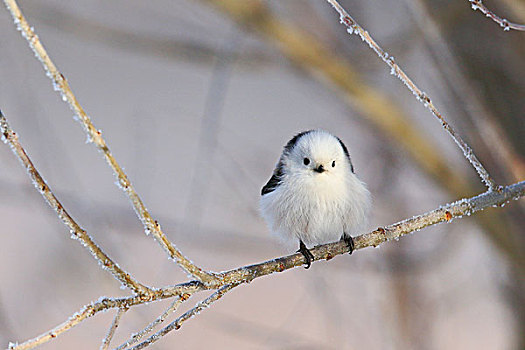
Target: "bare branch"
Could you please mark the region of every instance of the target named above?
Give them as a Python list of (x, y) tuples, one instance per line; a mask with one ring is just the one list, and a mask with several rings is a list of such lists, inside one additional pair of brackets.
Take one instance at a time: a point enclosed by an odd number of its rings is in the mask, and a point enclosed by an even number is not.
[(343, 101), (353, 109), (357, 110), (363, 118), (392, 138), (396, 146), (404, 149), (420, 167), (451, 193), (453, 199), (474, 193), (471, 184), (453, 167), (435, 144), (419, 130), (407, 119), (406, 115), (392, 99), (372, 86), (368, 85), (358, 69), (342, 56), (335, 53), (325, 45), (323, 41), (305, 31), (299, 26), (276, 15), (270, 8), (267, 1), (257, 0), (246, 1), (230, 0), (202, 0), (225, 12), (230, 18), (249, 30), (254, 31), (273, 43), (275, 47), (293, 63), (305, 71), (311, 74), (313, 78), (324, 84), (328, 84), (331, 90), (335, 85), (343, 94)]
[[(28, 172), (35, 186), (71, 231), (101, 264), (112, 273), (114, 277), (133, 291), (135, 295), (122, 298), (102, 298), (85, 306), (63, 323), (51, 330), (21, 344), (9, 344), (10, 349), (29, 349), (55, 338), (62, 333), (101, 311), (117, 308), (117, 312), (100, 349), (108, 349), (123, 314), (131, 307), (168, 298), (175, 298), (169, 308), (155, 320), (116, 349), (124, 349), (136, 343), (149, 334), (192, 295), (200, 291), (213, 290), (213, 294), (198, 303), (191, 309), (132, 349), (141, 349), (152, 344), (171, 331), (179, 329), (183, 323), (199, 313), (234, 288), (253, 279), (304, 265), (304, 255), (297, 253), (256, 264), (233, 269), (216, 274), (201, 270), (182, 254), (167, 238), (156, 221), (150, 215), (125, 174), (112, 155), (101, 134), (94, 126), (74, 96), (66, 80), (50, 59), (38, 38), (23, 16), (14, 0), (4, 0), (17, 26), (44, 67), (54, 86), (75, 113), (92, 143), (100, 150), (116, 176), (118, 184), (128, 196), (147, 233), (152, 232), (154, 237), (161, 246), (180, 266), (197, 280), (156, 289), (152, 289), (137, 282), (114, 262), (94, 243), (90, 237), (68, 214), (37, 171), (19, 142), (17, 135), (9, 126), (4, 116), (0, 113), (0, 128), (2, 140), (9, 145)], [(391, 67), (392, 71), (435, 116), (458, 145), (488, 187), (488, 191), (477, 196), (447, 204), (432, 211), (361, 235), (354, 238), (355, 250), (375, 246), (429, 226), (470, 215), (491, 206), (503, 206), (512, 199), (517, 199), (525, 195), (525, 181), (504, 187), (497, 186), (469, 147), (445, 120), (426, 95), (415, 85), (386, 52), (382, 50), (372, 37), (351, 18), (336, 0), (326, 0), (339, 12), (342, 22), (350, 33), (356, 33)], [(339, 241), (315, 247), (311, 251), (315, 260), (329, 260), (348, 251), (346, 243)], [(469, 0), (473, 3), (482, 1)]]
[(30, 349), (47, 342), (82, 322), (86, 319), (92, 317), (100, 312), (115, 308), (129, 308), (133, 306), (186, 294), (190, 294), (207, 289), (201, 282), (193, 281), (173, 286), (169, 286), (153, 291), (153, 294), (148, 298), (141, 296), (133, 296), (121, 298), (112, 298), (102, 297), (97, 301), (86, 305), (81, 309), (70, 317), (66, 321), (52, 329), (34, 338), (20, 344), (11, 343), (8, 349), (14, 349), (19, 350)]
[(176, 298), (168, 308), (155, 320), (147, 326), (142, 330), (132, 335), (132, 337), (122, 344), (114, 350), (121, 350), (137, 342), (153, 330), (156, 326), (160, 324), (171, 314), (176, 311), (179, 306), (191, 296), (191, 294), (187, 293), (186, 294), (182, 294)]
[[(525, 180), (502, 188), (500, 191), (487, 191), (477, 196), (447, 204), (425, 214), (419, 215), (365, 234), (354, 237), (355, 250), (381, 245), (385, 242), (398, 239), (402, 236), (442, 222), (449, 222), (455, 218), (461, 218), (493, 206), (502, 206), (513, 199), (517, 200), (525, 195)], [(153, 291), (153, 295), (148, 298), (137, 296), (116, 299), (104, 298), (95, 303), (89, 304), (73, 315), (65, 322), (51, 330), (33, 339), (18, 345), (12, 343), (11, 349), (29, 349), (46, 342), (73, 327), (85, 319), (94, 315), (99, 312), (113, 308), (131, 307), (135, 305), (196, 292), (210, 289), (210, 287), (198, 281), (193, 281), (182, 284), (161, 288)], [(300, 266), (305, 263), (303, 254), (297, 253), (256, 264), (242, 267), (220, 273), (219, 276), (225, 287), (238, 285), (250, 282), (254, 279)], [(331, 259), (338, 255), (348, 253), (348, 245), (344, 242), (339, 241), (318, 246), (310, 249), (314, 256), (314, 261)], [(182, 324), (186, 319), (178, 318), (171, 327)], [(230, 289), (224, 289), (224, 293)], [(186, 315), (189, 319), (192, 315)]]
[(425, 0), (405, 0), (406, 4), (413, 13), (413, 18), (424, 35), (424, 39), (437, 67), (442, 73), (449, 87), (459, 99), (458, 103), (465, 105), (468, 116), (479, 132), (479, 139), (494, 153), (493, 157), (499, 166), (512, 174), (512, 182), (520, 181), (525, 178), (525, 160), (513, 148), (501, 124), (487, 108), (474, 87), (461, 69), (458, 60), (452, 52), (443, 34), (442, 30), (431, 14)]
[(63, 100), (66, 101), (80, 122), (88, 136), (88, 141), (94, 144), (102, 153), (105, 159), (113, 171), (117, 179), (117, 184), (128, 196), (132, 203), (136, 213), (144, 226), (146, 234), (152, 233), (155, 239), (169, 255), (173, 259), (188, 273), (206, 283), (212, 283), (217, 280), (212, 274), (204, 271), (184, 256), (168, 239), (161, 229), (159, 223), (152, 218), (145, 206), (133, 187), (127, 176), (111, 153), (102, 135), (101, 131), (94, 126), (90, 119), (81, 106), (73, 93), (64, 75), (60, 73), (55, 65), (50, 58), (38, 37), (23, 15), (15, 0), (4, 0), (5, 3), (12, 16), (17, 28), (22, 34), (35, 54), (42, 64), (47, 75), (52, 81), (55, 90), (60, 92)]
[(123, 308), (119, 308), (109, 329), (107, 335), (104, 339), (101, 345), (100, 349), (102, 350), (106, 350), (108, 349), (112, 339), (119, 324), (122, 315), (129, 309), (125, 307)]
[(367, 43), (370, 47), (391, 69), (391, 73), (400, 79), (411, 92), (415, 95), (418, 100), (423, 103), (441, 123), (444, 128), (460, 148), (467, 159), (475, 169), (482, 180), (489, 190), (493, 190), (497, 188), (496, 184), (487, 171), (475, 155), (470, 147), (456, 132), (448, 122), (444, 118), (434, 105), (431, 100), (406, 74), (395, 62), (394, 58), (382, 49), (374, 40), (369, 33), (360, 26), (346, 11), (336, 0), (327, 0), (339, 14), (341, 23), (345, 25), (349, 34), (357, 34), (363, 41)]
[[(354, 237), (355, 250), (371, 247), (375, 247), (387, 241), (396, 240), (405, 235), (442, 222), (449, 222), (455, 218), (467, 216), (491, 206), (502, 206), (513, 199), (518, 199), (525, 195), (525, 180), (503, 188), (499, 191), (488, 191), (474, 197), (461, 200), (441, 206), (437, 209), (399, 222), (388, 226), (379, 228), (374, 231)], [(294, 267), (300, 266), (305, 263), (304, 257), (300, 252), (292, 255), (279, 258), (262, 263), (243, 267), (220, 273), (224, 283), (230, 283), (249, 282), (253, 279), (277, 272), (281, 272)], [(314, 261), (321, 260), (329, 260), (338, 255), (348, 253), (348, 247), (345, 242), (340, 241), (318, 246), (310, 250), (314, 256)]]
[(490, 18), (497, 23), (502, 27), (504, 31), (508, 31), (512, 29), (520, 31), (525, 31), (525, 24), (518, 24), (510, 22), (506, 19), (501, 18), (493, 12), (488, 9), (482, 2), (482, 0), (469, 0), (470, 3), (473, 10), (480, 10), (485, 16)]
[(182, 315), (174, 321), (164, 328), (148, 338), (148, 339), (132, 348), (132, 350), (136, 350), (144, 348), (152, 344), (158, 340), (163, 336), (174, 329), (177, 330), (181, 327), (182, 323), (186, 321), (199, 313), (204, 309), (210, 306), (214, 302), (220, 299), (225, 294), (235, 287), (239, 285), (239, 283), (233, 284), (224, 286), (218, 289), (217, 291), (207, 298), (200, 302), (193, 308)]
[(136, 293), (142, 295), (147, 295), (151, 293), (151, 290), (138, 282), (126, 272), (119, 267), (92, 239), (86, 231), (81, 228), (65, 209), (53, 193), (51, 189), (34, 166), (18, 139), (18, 135), (11, 129), (4, 115), (0, 112), (0, 131), (2, 135), (2, 140), (9, 145), (11, 149), (28, 173), (35, 187), (40, 193), (62, 221), (68, 228), (71, 233), (71, 237), (78, 240), (87, 249), (103, 268), (111, 272), (114, 277), (124, 285)]

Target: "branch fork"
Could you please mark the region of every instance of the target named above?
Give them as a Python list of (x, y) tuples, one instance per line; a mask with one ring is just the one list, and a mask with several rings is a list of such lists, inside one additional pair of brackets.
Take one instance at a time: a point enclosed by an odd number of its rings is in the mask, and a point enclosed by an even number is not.
[[(122, 298), (102, 298), (86, 305), (64, 322), (51, 330), (21, 344), (10, 343), (9, 349), (29, 349), (53, 339), (86, 319), (108, 309), (118, 309), (106, 336), (102, 342), (101, 349), (108, 349), (121, 319), (125, 312), (134, 306), (173, 297), (173, 303), (159, 317), (115, 349), (141, 349), (154, 343), (170, 331), (179, 329), (185, 322), (238, 286), (249, 283), (254, 279), (300, 266), (304, 263), (305, 257), (298, 253), (218, 273), (205, 271), (190, 261), (170, 242), (157, 221), (152, 218), (128, 178), (111, 153), (100, 130), (96, 129), (72, 92), (67, 81), (52, 62), (39, 39), (22, 14), (15, 0), (4, 0), (17, 26), (42, 64), (53, 85), (74, 112), (88, 136), (88, 140), (100, 150), (117, 178), (117, 183), (129, 198), (147, 234), (151, 233), (157, 242), (175, 262), (195, 279), (178, 285), (152, 288), (142, 284), (118, 266), (69, 215), (35, 167), (20, 143), (18, 136), (11, 128), (0, 110), (0, 133), (2, 140), (9, 145), (28, 173), (34, 185), (72, 234), (113, 277), (129, 289), (133, 295)], [(391, 69), (391, 73), (400, 79), (416, 97), (421, 102), (429, 109), (460, 148), (487, 187), (487, 191), (477, 196), (447, 204), (434, 210), (364, 234), (354, 237), (354, 250), (377, 246), (423, 228), (474, 213), (491, 206), (501, 206), (513, 199), (518, 199), (525, 195), (525, 180), (505, 187), (496, 185), (472, 150), (445, 120), (425, 93), (419, 89), (395, 62), (352, 17), (334, 0), (327, 0), (340, 15), (341, 22), (350, 34), (355, 33), (365, 41)], [(214, 290), (210, 296), (199, 302), (191, 309), (140, 343), (133, 346), (162, 323), (184, 302), (197, 292)], [(330, 260), (336, 256), (347, 253), (350, 247), (344, 242), (338, 241), (314, 247), (310, 250), (313, 255), (313, 261)], [(481, 0), (469, 0), (481, 9)], [(510, 27), (510, 23), (503, 20), (505, 25)]]

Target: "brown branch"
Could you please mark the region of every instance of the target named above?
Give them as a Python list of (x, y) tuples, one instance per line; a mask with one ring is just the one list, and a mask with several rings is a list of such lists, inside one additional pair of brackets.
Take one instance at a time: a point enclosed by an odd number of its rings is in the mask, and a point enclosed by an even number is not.
[(179, 306), (191, 296), (190, 292), (185, 294), (182, 294), (175, 299), (172, 303), (157, 319), (152, 322), (142, 330), (132, 335), (133, 336), (114, 350), (122, 350), (131, 345), (137, 342), (141, 339), (147, 334), (151, 332), (156, 326), (160, 324), (171, 314), (176, 311)]
[(414, 162), (452, 194), (452, 198), (463, 197), (474, 193), (471, 185), (458, 171), (451, 167), (448, 161), (436, 145), (407, 119), (406, 114), (392, 99), (378, 90), (368, 85), (360, 73), (348, 60), (327, 47), (325, 43), (289, 21), (278, 17), (269, 7), (267, 1), (259, 0), (242, 1), (234, 0), (202, 0), (203, 2), (214, 5), (243, 27), (257, 33), (269, 41), (294, 64), (331, 89), (336, 88), (341, 92), (343, 101), (353, 109), (358, 111), (361, 117), (393, 139), (396, 146), (404, 149)]
[(4, 115), (0, 112), (0, 131), (2, 135), (2, 140), (9, 145), (14, 154), (19, 160), (26, 170), (32, 181), (34, 186), (40, 193), (55, 212), (63, 223), (67, 226), (73, 238), (78, 240), (92, 255), (99, 263), (104, 268), (111, 272), (113, 276), (125, 286), (140, 295), (147, 295), (152, 292), (149, 288), (139, 283), (123, 270), (96, 244), (85, 230), (81, 228), (78, 224), (69, 214), (53, 193), (51, 189), (36, 169), (19, 141), (18, 136), (10, 127)]
[(204, 271), (188, 259), (171, 243), (163, 232), (158, 222), (152, 218), (145, 206), (133, 187), (127, 176), (111, 153), (104, 139), (100, 130), (95, 127), (88, 116), (83, 109), (73, 93), (64, 75), (60, 73), (55, 65), (50, 58), (38, 37), (23, 15), (15, 0), (4, 0), (5, 5), (10, 12), (17, 27), (27, 41), (36, 56), (42, 64), (47, 75), (52, 81), (55, 90), (59, 91), (64, 101), (66, 101), (80, 122), (88, 136), (88, 141), (94, 144), (102, 153), (105, 159), (113, 171), (117, 179), (117, 184), (128, 196), (138, 217), (144, 226), (146, 234), (152, 233), (153, 236), (160, 245), (168, 254), (173, 259), (188, 273), (206, 283), (212, 283), (216, 282), (216, 278), (210, 273)]
[(100, 350), (106, 350), (108, 349), (112, 339), (113, 339), (114, 335), (119, 324), (122, 316), (122, 315), (129, 309), (125, 307), (123, 308), (119, 308), (109, 329), (107, 335), (102, 342), (102, 344), (100, 348)]
[(512, 179), (508, 182), (516, 182), (525, 178), (525, 160), (513, 148), (504, 130), (496, 118), (490, 113), (474, 87), (461, 69), (458, 60), (452, 52), (443, 34), (443, 30), (434, 19), (427, 5), (425, 0), (405, 0), (406, 4), (413, 13), (413, 19), (417, 24), (422, 33), (426, 44), (436, 65), (447, 82), (448, 86), (458, 98), (460, 104), (467, 106), (467, 114), (479, 133), (479, 138), (493, 154), (494, 161), (503, 169), (509, 172)]
[[(449, 192), (452, 198), (459, 198), (474, 195), (473, 184), (453, 168), (438, 147), (432, 143), (431, 139), (415, 127), (414, 123), (407, 120), (406, 115), (393, 101), (376, 89), (368, 85), (349, 61), (329, 48), (323, 41), (273, 12), (267, 2), (262, 0), (239, 1), (235, 0), (201, 0), (221, 10), (233, 20), (245, 28), (258, 34), (270, 42), (298, 67), (311, 74), (313, 78), (327, 85), (331, 88), (335, 87), (342, 93), (343, 101), (359, 112), (361, 116), (392, 139), (395, 146), (403, 148), (418, 166)], [(521, 255), (506, 230), (501, 228), (506, 224), (497, 212), (486, 212), (477, 216), (478, 224), (494, 238), (494, 242), (512, 262), (521, 260)], [(510, 182), (519, 181), (523, 178), (519, 178)]]
[[(448, 87), (458, 99), (455, 103), (463, 106), (467, 115), (477, 130), (478, 134), (473, 136), (472, 140), (476, 139), (484, 144), (494, 162), (493, 167), (506, 175), (507, 183), (513, 183), (525, 179), (525, 159), (513, 149), (512, 145), (506, 134), (509, 130), (504, 130), (500, 124), (500, 120), (496, 119), (485, 106), (486, 101), (479, 97), (477, 90), (469, 81), (459, 67), (461, 66), (443, 36), (442, 30), (433, 18), (425, 0), (404, 0), (412, 13), (413, 17), (422, 33), (435, 64), (445, 79)], [(476, 217), (478, 223), (494, 245), (504, 254), (511, 264), (520, 260), (523, 254), (515, 243), (515, 237), (501, 213), (487, 211)], [(525, 202), (522, 202), (522, 209), (525, 208)]]
[[(115, 278), (129, 283), (137, 295), (124, 298), (103, 298), (86, 306), (66, 321), (52, 330), (22, 344), (10, 344), (9, 348), (22, 349), (31, 348), (53, 339), (77, 324), (101, 311), (115, 308), (119, 309), (111, 328), (103, 343), (103, 348), (108, 346), (123, 312), (133, 306), (172, 297), (177, 297), (171, 307), (159, 318), (144, 329), (143, 334), (147, 334), (181, 303), (194, 293), (205, 290), (216, 290), (211, 296), (203, 300), (190, 310), (134, 348), (139, 349), (150, 345), (172, 330), (177, 329), (185, 322), (238, 285), (249, 282), (256, 278), (298, 267), (304, 263), (304, 257), (299, 253), (275, 259), (258, 264), (238, 268), (218, 274), (211, 274), (201, 270), (183, 256), (167, 239), (156, 222), (152, 219), (126, 177), (114, 159), (101, 136), (77, 102), (66, 81), (50, 60), (38, 39), (23, 17), (14, 0), (4, 0), (13, 15), (15, 21), (54, 83), (80, 119), (91, 140), (102, 152), (115, 173), (121, 186), (130, 198), (147, 231), (151, 231), (159, 243), (181, 266), (199, 280), (153, 290), (139, 284), (112, 262), (108, 260), (113, 266)], [(448, 204), (428, 213), (417, 216), (354, 238), (356, 250), (379, 245), (385, 242), (432, 225), (475, 213), (490, 206), (503, 205), (512, 199), (517, 199), (525, 195), (525, 182), (521, 182), (492, 191), (495, 185), (488, 174), (467, 145), (460, 138), (437, 111), (430, 100), (406, 76), (393, 61), (354, 20), (340, 12), (343, 22), (365, 40), (383, 60), (389, 64), (395, 73), (423, 103), (427, 105), (460, 147), (490, 189), (478, 196)], [(3, 140), (9, 144), (28, 171), (36, 186), (64, 222), (74, 222), (63, 208), (36, 170), (19, 143), (16, 135), (9, 127), (0, 111), (0, 123)], [(312, 248), (314, 260), (329, 260), (334, 257), (349, 252), (346, 243), (335, 242)], [(80, 232), (103, 254), (86, 233), (79, 227)], [(88, 247), (94, 256), (100, 261), (100, 257)], [(332, 3), (339, 5), (336, 0), (326, 0)], [(125, 277), (138, 284), (134, 286)], [(124, 276), (118, 275), (119, 270), (123, 272)]]
[(327, 0), (339, 14), (341, 23), (345, 25), (349, 34), (357, 34), (363, 41), (367, 43), (370, 47), (391, 69), (391, 73), (400, 79), (404, 84), (416, 97), (423, 105), (429, 109), (432, 113), (441, 123), (443, 127), (452, 138), (461, 150), (464, 155), (474, 168), (486, 186), (491, 190), (498, 189), (494, 181), (478, 159), (470, 147), (444, 118), (434, 105), (430, 98), (417, 86), (395, 62), (394, 58), (391, 56), (378, 45), (368, 32), (359, 25), (336, 0)]
[(482, 0), (469, 0), (470, 3), (473, 10), (480, 10), (485, 16), (490, 18), (497, 23), (502, 27), (504, 31), (508, 31), (512, 29), (520, 31), (525, 31), (525, 24), (518, 24), (510, 22), (506, 19), (500, 17), (486, 7), (482, 2)]
[[(470, 215), (491, 206), (502, 206), (513, 199), (518, 199), (525, 195), (525, 180), (503, 188), (499, 191), (488, 191), (477, 196), (447, 204), (427, 213), (416, 216), (385, 227), (381, 227), (374, 231), (354, 237), (355, 250), (371, 247), (376, 247), (387, 241), (396, 240), (405, 235), (442, 222), (449, 222), (454, 219)], [(281, 272), (291, 268), (305, 264), (304, 257), (300, 252), (292, 255), (279, 258), (262, 263), (243, 267), (220, 273), (224, 283), (230, 283), (249, 282), (256, 278), (277, 272)], [(329, 260), (338, 255), (349, 252), (345, 242), (338, 241), (310, 249), (314, 256), (314, 260)], [(522, 258), (521, 263), (525, 263)]]
[(182, 323), (188, 320), (193, 317), (199, 313), (204, 309), (208, 308), (212, 303), (218, 300), (228, 292), (240, 284), (230, 284), (232, 285), (227, 285), (220, 288), (217, 291), (207, 298), (200, 302), (193, 308), (188, 311), (179, 317), (174, 321), (164, 328), (151, 336), (143, 342), (130, 349), (135, 350), (144, 348), (154, 343), (169, 332), (173, 330), (177, 330), (181, 328)]
[(197, 281), (193, 281), (174, 286), (170, 286), (155, 290), (152, 293), (148, 298), (141, 296), (132, 296), (120, 298), (112, 298), (102, 297), (97, 301), (86, 305), (67, 319), (67, 320), (54, 328), (34, 338), (21, 343), (10, 343), (9, 348), (19, 350), (30, 349), (45, 343), (56, 338), (61, 334), (67, 331), (80, 323), (86, 319), (91, 317), (101, 312), (116, 308), (128, 308), (150, 302), (187, 294), (190, 294), (207, 289), (202, 283)]
[[(461, 200), (441, 206), (437, 209), (361, 235), (354, 237), (355, 250), (378, 246), (388, 241), (396, 240), (405, 235), (439, 223), (447, 222), (474, 214), (489, 207), (502, 206), (514, 199), (517, 200), (525, 195), (525, 181), (504, 187), (499, 191), (487, 191), (477, 196)], [(95, 303), (89, 304), (72, 316), (65, 322), (50, 331), (19, 345), (12, 344), (11, 349), (29, 349), (55, 338), (87, 318), (93, 316), (99, 312), (114, 308), (129, 307), (185, 294), (193, 294), (200, 291), (214, 289), (198, 281), (192, 281), (183, 284), (155, 289), (149, 298), (137, 296), (116, 299), (104, 298)], [(257, 278), (301, 266), (305, 263), (303, 254), (298, 253), (255, 264), (242, 267), (223, 272), (219, 274), (224, 287), (248, 283)], [(314, 247), (311, 251), (314, 256), (314, 261), (325, 260), (330, 260), (338, 255), (348, 253), (348, 246), (343, 242), (339, 241)], [(520, 263), (525, 264), (522, 258)]]

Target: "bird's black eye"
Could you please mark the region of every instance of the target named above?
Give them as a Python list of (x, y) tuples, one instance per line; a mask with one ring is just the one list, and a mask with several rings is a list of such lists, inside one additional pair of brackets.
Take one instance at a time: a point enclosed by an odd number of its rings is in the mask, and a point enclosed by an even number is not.
[(335, 159), (332, 163), (332, 167), (335, 167)]
[(303, 161), (304, 165), (308, 165), (310, 162), (309, 158), (304, 158)]

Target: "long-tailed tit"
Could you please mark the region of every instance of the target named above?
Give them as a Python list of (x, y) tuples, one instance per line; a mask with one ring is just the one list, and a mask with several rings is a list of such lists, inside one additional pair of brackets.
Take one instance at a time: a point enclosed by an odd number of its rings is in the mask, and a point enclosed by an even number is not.
[(262, 215), (272, 231), (288, 241), (292, 240), (299, 241), (299, 251), (304, 255), (306, 262), (305, 268), (309, 268), (314, 257), (305, 245), (317, 245), (341, 239), (347, 243), (351, 254), (355, 245), (350, 234), (355, 234), (365, 224), (371, 204), (370, 194), (364, 183), (357, 178), (347, 148), (339, 138), (323, 130), (310, 130), (295, 135), (285, 146), (271, 178), (262, 189), (260, 204)]

